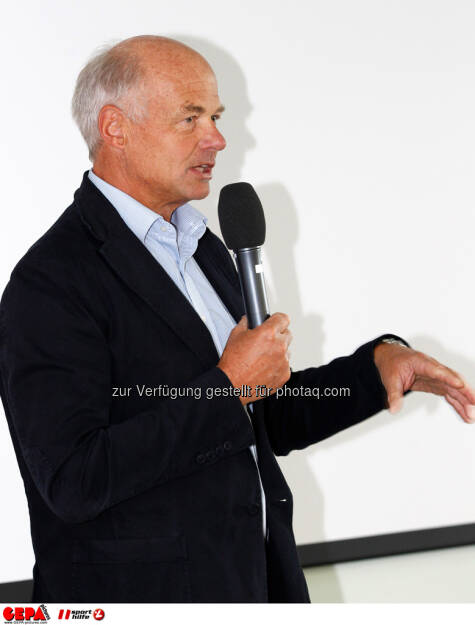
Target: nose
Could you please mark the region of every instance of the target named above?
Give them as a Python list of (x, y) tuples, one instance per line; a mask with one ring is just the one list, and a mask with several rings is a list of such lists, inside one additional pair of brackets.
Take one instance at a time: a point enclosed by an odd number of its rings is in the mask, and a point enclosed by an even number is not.
[(226, 146), (226, 141), (224, 137), (212, 121), (210, 124), (201, 140), (201, 148), (204, 149), (219, 151), (224, 149)]

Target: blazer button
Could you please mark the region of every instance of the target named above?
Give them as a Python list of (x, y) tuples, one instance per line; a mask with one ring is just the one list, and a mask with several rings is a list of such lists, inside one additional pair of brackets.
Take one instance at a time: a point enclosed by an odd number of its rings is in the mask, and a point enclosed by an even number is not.
[(227, 451), (231, 450), (232, 446), (232, 445), (231, 441), (225, 441), (223, 445), (224, 449), (225, 450)]
[(215, 452), (211, 451), (209, 451), (206, 453), (206, 457), (207, 461), (211, 461), (215, 459), (216, 455)]
[(198, 454), (196, 457), (196, 462), (199, 464), (201, 464), (205, 462), (206, 460), (206, 458), (204, 454)]
[(248, 513), (253, 516), (259, 513), (260, 508), (260, 504), (256, 503), (253, 503), (248, 505)]

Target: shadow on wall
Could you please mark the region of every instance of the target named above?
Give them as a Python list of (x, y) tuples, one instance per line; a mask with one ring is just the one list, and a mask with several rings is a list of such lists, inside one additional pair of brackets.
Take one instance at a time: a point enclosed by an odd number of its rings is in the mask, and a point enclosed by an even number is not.
[[(266, 272), (271, 310), (286, 312), (290, 317), (294, 336), (291, 348), (292, 363), (303, 363), (312, 364), (321, 363), (323, 337), (321, 316), (303, 314), (293, 249), (298, 240), (298, 222), (296, 209), (289, 194), (282, 184), (278, 182), (255, 187), (264, 207), (267, 218), (267, 232), (265, 250)], [(200, 52), (209, 62), (217, 75), (220, 97), (226, 109), (219, 127), (227, 141), (227, 148), (218, 155), (217, 166), (210, 195), (200, 203), (194, 203), (209, 217), (208, 225), (215, 233), (220, 234), (216, 208), (220, 189), (226, 184), (242, 181), (242, 171), (247, 152), (256, 147), (256, 143), (245, 123), (252, 110), (245, 77), (237, 62), (228, 52), (205, 40), (177, 34), (172, 36)], [(315, 535), (324, 541), (323, 514), (323, 494), (309, 466), (306, 452), (292, 454), (291, 462), (286, 461), (285, 474), (297, 502), (305, 502), (305, 519), (312, 527)], [(343, 599), (338, 579), (335, 573), (328, 581), (324, 596), (318, 600), (337, 602)]]

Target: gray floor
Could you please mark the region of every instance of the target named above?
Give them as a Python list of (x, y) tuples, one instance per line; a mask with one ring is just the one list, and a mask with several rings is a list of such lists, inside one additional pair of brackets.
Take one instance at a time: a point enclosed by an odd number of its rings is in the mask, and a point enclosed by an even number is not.
[(304, 568), (312, 602), (317, 603), (411, 603), (415, 602), (428, 603), (475, 602), (475, 546), (469, 546), (381, 558), (351, 562), (328, 566)]

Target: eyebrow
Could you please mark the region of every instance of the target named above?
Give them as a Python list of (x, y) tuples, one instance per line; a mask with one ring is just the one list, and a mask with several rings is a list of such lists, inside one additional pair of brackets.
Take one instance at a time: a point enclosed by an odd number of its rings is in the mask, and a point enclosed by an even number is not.
[[(182, 111), (185, 112), (194, 112), (199, 114), (203, 114), (205, 112), (205, 108), (199, 105), (189, 104), (182, 106)], [(222, 105), (218, 107), (218, 109), (214, 112), (217, 113), (222, 113), (225, 109), (226, 108)]]

